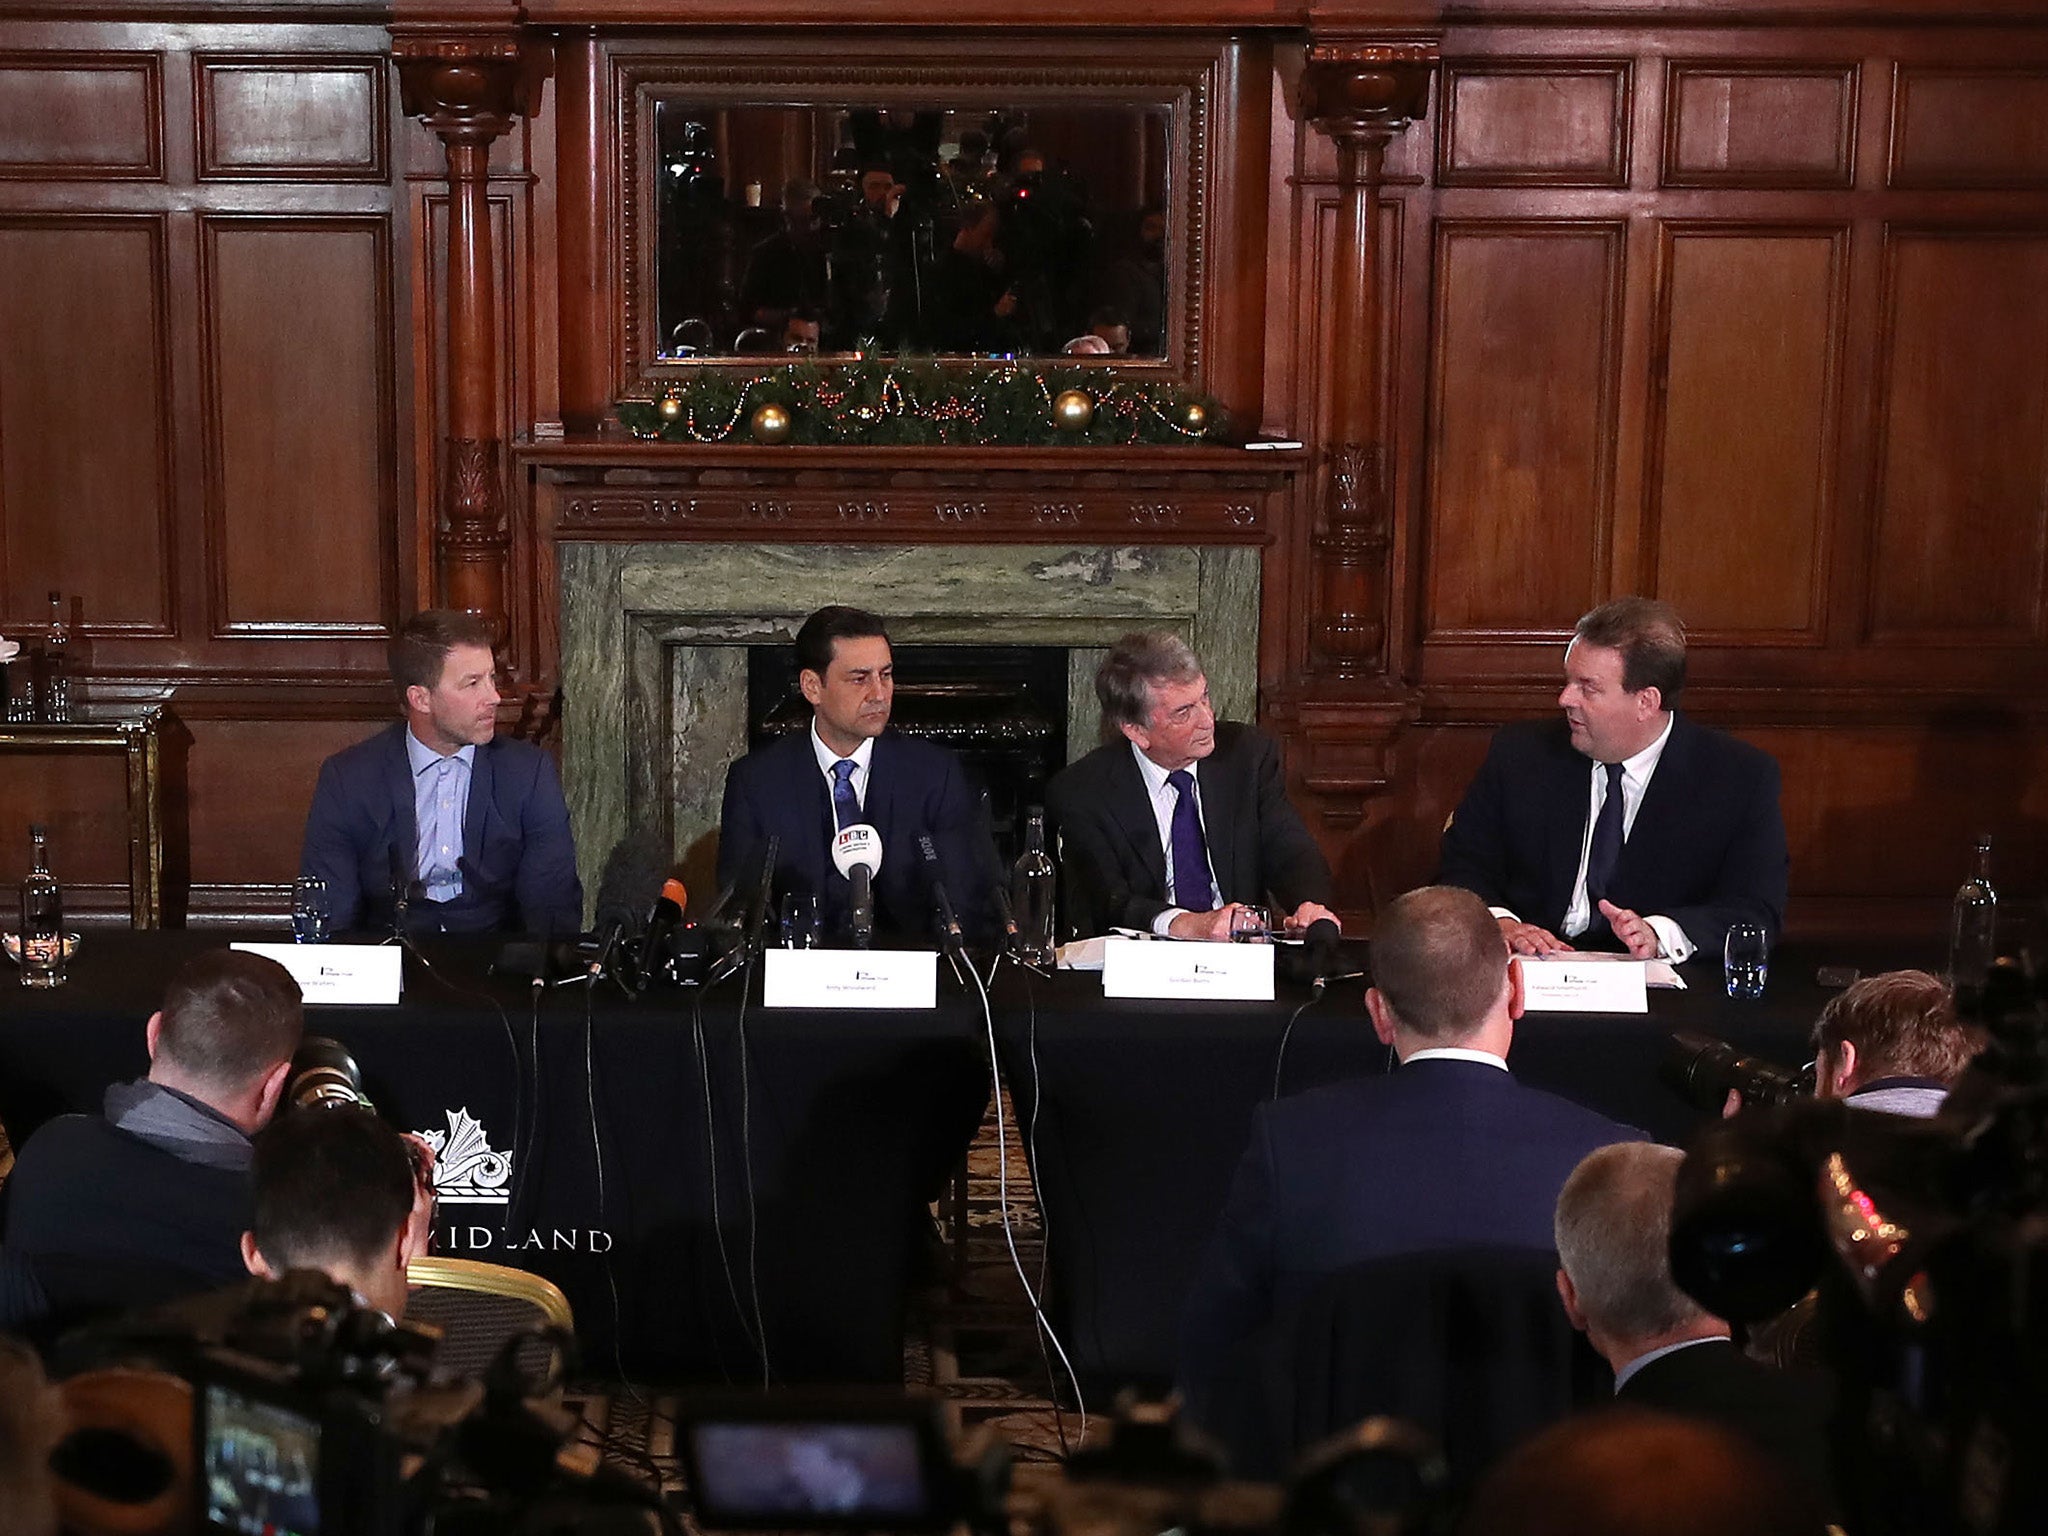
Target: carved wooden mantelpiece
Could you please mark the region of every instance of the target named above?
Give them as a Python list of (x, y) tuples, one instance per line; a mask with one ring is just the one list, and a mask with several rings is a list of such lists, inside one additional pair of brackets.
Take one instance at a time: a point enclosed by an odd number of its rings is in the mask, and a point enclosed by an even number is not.
[(555, 504), (551, 531), (560, 539), (786, 539), (804, 542), (1069, 542), (1269, 544), (1281, 502), (1306, 459), (1300, 450), (1141, 448), (1107, 450), (683, 447), (664, 443), (524, 444), (515, 451)]

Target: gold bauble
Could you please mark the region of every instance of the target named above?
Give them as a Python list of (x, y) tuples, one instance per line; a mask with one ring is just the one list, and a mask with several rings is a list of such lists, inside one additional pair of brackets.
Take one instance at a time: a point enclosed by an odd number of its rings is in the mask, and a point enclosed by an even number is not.
[(1092, 421), (1096, 406), (1091, 396), (1079, 389), (1068, 389), (1054, 398), (1052, 408), (1054, 422), (1061, 429), (1071, 431), (1085, 430)]
[(790, 411), (780, 404), (766, 403), (756, 408), (750, 419), (750, 431), (755, 440), (763, 444), (779, 444), (788, 440), (793, 430), (794, 422)]
[(657, 407), (658, 413), (663, 421), (672, 423), (680, 420), (684, 413), (683, 403), (679, 397), (672, 395), (661, 397)]
[(864, 425), (872, 425), (880, 420), (880, 413), (874, 406), (867, 404), (861, 404), (852, 407), (850, 414), (855, 421)]
[(1198, 401), (1190, 401), (1183, 406), (1181, 412), (1181, 424), (1188, 432), (1199, 433), (1205, 430), (1209, 420), (1209, 414), (1205, 406)]

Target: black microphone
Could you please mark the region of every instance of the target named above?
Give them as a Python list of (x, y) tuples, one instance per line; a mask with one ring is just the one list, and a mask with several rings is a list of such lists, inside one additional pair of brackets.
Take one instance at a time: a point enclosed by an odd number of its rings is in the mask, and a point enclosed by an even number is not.
[(1005, 951), (1015, 953), (1022, 947), (1021, 931), (1017, 921), (1006, 881), (999, 874), (992, 887), (1002, 934), (1002, 944)]
[(1318, 918), (1310, 924), (1304, 934), (1304, 944), (1311, 963), (1312, 976), (1311, 993), (1318, 998), (1337, 973), (1339, 962), (1338, 947), (1342, 936), (1338, 924), (1330, 918)]
[(955, 952), (964, 950), (964, 935), (947, 893), (943, 878), (943, 867), (930, 834), (920, 834), (917, 840), (921, 858), (927, 870), (938, 915), (942, 947)]
[(389, 846), (389, 877), (393, 900), (393, 935), (402, 941), (406, 934), (407, 918), (413, 882), (410, 876), (407, 862), (398, 840), (394, 839)]
[(779, 835), (771, 834), (767, 837), (761, 864), (756, 898), (748, 914), (748, 923), (744, 948), (749, 955), (758, 953), (762, 945), (769, 909), (772, 903), (774, 874), (779, 853)]
[(725, 922), (725, 913), (738, 891), (738, 881), (725, 884), (709, 909), (691, 922), (690, 926), (706, 929), (713, 929)]
[(613, 846), (602, 871), (597, 898), (593, 948), (586, 950), (588, 978), (595, 980), (610, 973), (627, 981), (626, 973), (633, 969), (632, 943), (626, 936), (645, 929), (640, 914), (647, 911), (659, 890), (665, 871), (666, 856), (653, 839), (630, 833)]

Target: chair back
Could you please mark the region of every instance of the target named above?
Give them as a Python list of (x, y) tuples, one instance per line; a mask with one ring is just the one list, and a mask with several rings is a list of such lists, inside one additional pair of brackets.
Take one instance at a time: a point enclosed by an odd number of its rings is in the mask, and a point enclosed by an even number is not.
[[(573, 1333), (572, 1311), (562, 1290), (543, 1277), (509, 1266), (453, 1257), (424, 1257), (408, 1264), (407, 1321), (432, 1324), (444, 1335), (435, 1356), (436, 1374), (448, 1378), (479, 1378), (495, 1360), (506, 1341), (522, 1331), (550, 1325)], [(531, 1380), (546, 1376), (552, 1350), (536, 1338), (521, 1345), (515, 1359)]]

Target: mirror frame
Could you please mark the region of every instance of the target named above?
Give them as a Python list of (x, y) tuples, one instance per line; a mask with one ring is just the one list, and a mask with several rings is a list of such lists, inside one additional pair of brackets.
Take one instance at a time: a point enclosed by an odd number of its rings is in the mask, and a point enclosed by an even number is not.
[[(1047, 357), (1049, 365), (1102, 367), (1199, 390), (1204, 376), (1203, 329), (1210, 247), (1205, 220), (1211, 199), (1212, 115), (1219, 91), (1224, 42), (1211, 39), (1033, 37), (933, 31), (887, 38), (774, 34), (707, 36), (682, 53), (673, 38), (612, 48), (611, 90), (618, 155), (620, 302), (616, 398), (649, 397), (705, 368), (758, 372), (768, 360), (759, 357), (662, 359), (657, 350), (655, 107), (665, 98), (717, 106), (926, 104), (951, 108), (1078, 105), (1145, 108), (1166, 111), (1169, 152), (1166, 355), (1153, 358)], [(942, 360), (965, 368), (975, 359)]]

